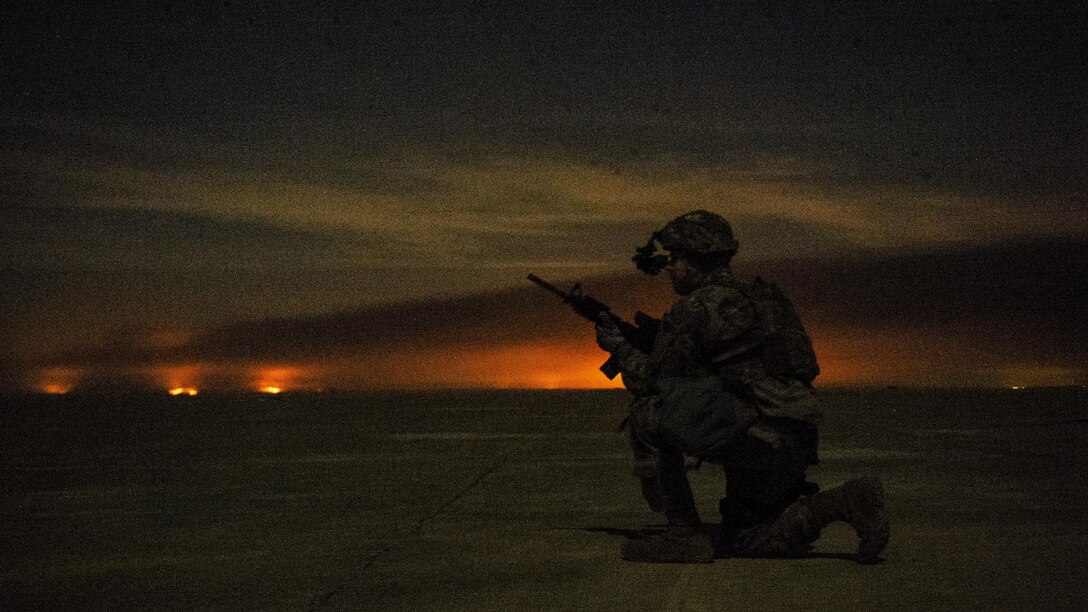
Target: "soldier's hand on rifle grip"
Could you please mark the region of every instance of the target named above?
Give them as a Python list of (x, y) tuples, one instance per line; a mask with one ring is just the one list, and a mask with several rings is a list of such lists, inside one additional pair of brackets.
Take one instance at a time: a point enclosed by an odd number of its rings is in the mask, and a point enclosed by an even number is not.
[(597, 317), (596, 326), (596, 338), (598, 346), (604, 350), (610, 353), (615, 351), (626, 342), (625, 338), (614, 320), (610, 317), (608, 313), (602, 313)]

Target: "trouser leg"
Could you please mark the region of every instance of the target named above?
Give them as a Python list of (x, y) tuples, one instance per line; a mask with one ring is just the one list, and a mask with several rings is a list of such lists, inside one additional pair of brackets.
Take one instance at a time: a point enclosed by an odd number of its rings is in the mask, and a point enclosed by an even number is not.
[(749, 531), (766, 527), (801, 496), (815, 493), (820, 487), (806, 480), (805, 473), (814, 453), (815, 431), (808, 439), (797, 435), (789, 423), (778, 419), (762, 419), (754, 424), (746, 435), (739, 439), (735, 448), (723, 465), (726, 478), (726, 496), (719, 504), (723, 524), (718, 545), (720, 554), (750, 554), (740, 536)]
[(642, 496), (651, 510), (655, 512), (662, 512), (664, 507), (659, 476), (659, 465), (658, 450), (649, 444), (644, 433), (640, 431), (637, 422), (633, 419), (629, 419), (629, 439), (634, 461), (634, 475), (639, 478)]
[(654, 563), (710, 563), (714, 556), (714, 548), (710, 536), (704, 531), (697, 510), (693, 494), (687, 476), (683, 452), (678, 448), (665, 444), (651, 431), (640, 430), (633, 438), (633, 448), (652, 448), (655, 452), (653, 464), (656, 470), (652, 479), (668, 524), (665, 533), (650, 537), (629, 539), (622, 545), (621, 554), (625, 560)]
[(686, 472), (683, 453), (678, 449), (668, 447), (660, 449), (658, 478), (662, 495), (663, 507), (669, 525), (685, 525), (698, 529), (702, 528), (694, 498)]
[(658, 463), (659, 467), (658, 478), (663, 508), (668, 524), (665, 533), (650, 537), (629, 539), (624, 544), (621, 551), (623, 558), (630, 561), (657, 563), (710, 563), (714, 557), (714, 547), (710, 535), (703, 529), (685, 468), (683, 454), (679, 449), (665, 446), (659, 448)]

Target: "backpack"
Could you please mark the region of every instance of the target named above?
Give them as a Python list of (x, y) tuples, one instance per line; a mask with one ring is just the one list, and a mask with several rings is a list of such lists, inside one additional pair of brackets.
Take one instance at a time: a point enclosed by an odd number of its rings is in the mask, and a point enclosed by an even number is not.
[(766, 337), (761, 350), (761, 360), (767, 373), (771, 375), (791, 377), (810, 384), (820, 372), (811, 342), (791, 301), (775, 284), (756, 277), (751, 284), (738, 284), (741, 291), (752, 303)]

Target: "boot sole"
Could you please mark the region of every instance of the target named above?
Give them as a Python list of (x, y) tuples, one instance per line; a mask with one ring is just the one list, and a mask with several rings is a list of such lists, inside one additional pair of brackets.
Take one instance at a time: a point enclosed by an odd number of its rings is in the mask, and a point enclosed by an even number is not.
[(890, 525), (884, 510), (885, 496), (881, 482), (875, 478), (867, 476), (858, 479), (857, 486), (858, 498), (862, 503), (858, 514), (865, 517), (864, 527), (858, 530), (859, 542), (857, 556), (858, 563), (865, 564), (874, 564), (880, 561), (879, 555), (887, 545), (890, 539)]
[(863, 534), (859, 533), (859, 543), (857, 555), (857, 562), (861, 564), (874, 564), (880, 561), (879, 555), (887, 545), (890, 539), (890, 526), (884, 512), (880, 509), (872, 519), (874, 524), (865, 530)]

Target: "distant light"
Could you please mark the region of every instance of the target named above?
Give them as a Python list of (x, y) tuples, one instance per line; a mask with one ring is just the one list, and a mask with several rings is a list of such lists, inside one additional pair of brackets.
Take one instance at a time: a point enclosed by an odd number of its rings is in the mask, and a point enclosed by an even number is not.
[(42, 392), (48, 394), (65, 394), (71, 391), (71, 385), (52, 383), (43, 385), (41, 389)]
[(198, 394), (198, 390), (196, 388), (188, 387), (177, 387), (169, 390), (168, 393), (172, 396), (181, 396), (179, 395), (195, 396)]
[(1021, 390), (1025, 388), (1022, 386), (1012, 386), (1011, 389), (1014, 390)]
[(283, 389), (281, 387), (273, 386), (266, 386), (259, 389), (263, 393), (276, 394), (280, 393)]

